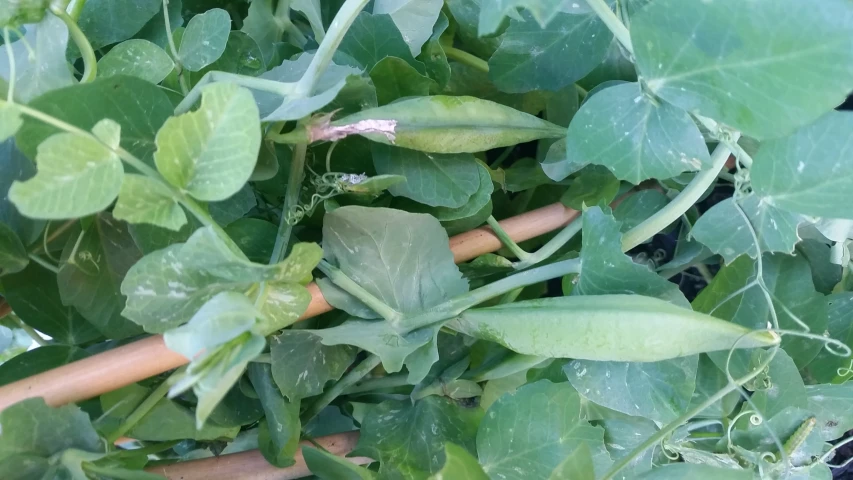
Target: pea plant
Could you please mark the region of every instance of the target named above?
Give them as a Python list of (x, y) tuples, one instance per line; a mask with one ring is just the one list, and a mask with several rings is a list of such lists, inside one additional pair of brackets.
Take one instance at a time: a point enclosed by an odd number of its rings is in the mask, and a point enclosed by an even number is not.
[[(0, 478), (12, 479), (262, 478), (382, 479), (830, 479), (853, 423), (853, 278), (849, 261), (853, 228), (853, 114), (836, 109), (853, 89), (853, 3), (846, 0), (128, 0), (7, 0), (0, 4), (0, 192), (0, 348)], [(240, 470), (224, 474), (209, 458), (243, 454)]]

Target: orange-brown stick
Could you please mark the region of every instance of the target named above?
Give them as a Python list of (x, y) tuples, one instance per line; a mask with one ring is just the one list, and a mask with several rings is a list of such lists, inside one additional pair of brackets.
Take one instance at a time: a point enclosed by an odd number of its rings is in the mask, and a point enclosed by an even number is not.
[[(306, 465), (301, 450), (296, 453), (294, 465), (284, 468), (277, 468), (266, 461), (259, 450), (254, 450), (161, 466), (149, 467), (147, 471), (164, 476), (170, 480), (288, 480), (302, 478), (311, 474)], [(343, 456), (354, 450), (359, 436), (356, 431), (316, 438), (317, 443), (334, 455)], [(359, 465), (369, 463), (374, 460), (364, 457), (355, 457), (345, 459)], [(307, 442), (302, 442), (302, 445), (312, 445)]]
[[(27, 398), (43, 397), (48, 405), (57, 406), (89, 399), (189, 363), (186, 358), (168, 349), (161, 335), (155, 335), (150, 337), (59, 367), (25, 379), (0, 387), (0, 410)], [(578, 211), (568, 208), (560, 203), (556, 203), (504, 220), (499, 224), (516, 243), (530, 239), (565, 226), (579, 215)], [(486, 253), (497, 251), (501, 246), (500, 239), (487, 227), (481, 227), (450, 238), (450, 246), (456, 263), (464, 262)], [(307, 287), (313, 297), (306, 311), (300, 319), (306, 319), (333, 310), (314, 282)]]

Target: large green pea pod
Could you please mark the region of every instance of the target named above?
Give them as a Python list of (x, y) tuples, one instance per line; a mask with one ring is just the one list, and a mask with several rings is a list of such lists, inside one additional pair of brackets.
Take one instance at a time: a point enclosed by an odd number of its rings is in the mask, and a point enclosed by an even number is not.
[(767, 347), (779, 344), (780, 336), (773, 332), (749, 330), (739, 325), (701, 313), (679, 307), (659, 299), (635, 295), (599, 295), (538, 299), (485, 308), (468, 310), (448, 324), (450, 328), (477, 338), (498, 343), (518, 353), (556, 358), (569, 358), (604, 361), (651, 362), (706, 352), (743, 348)]
[(465, 96), (430, 96), (406, 99), (383, 106), (366, 110), (330, 123), (321, 123), (310, 127), (309, 136), (310, 141), (327, 140), (336, 140), (352, 134), (359, 134), (374, 141), (425, 152), (445, 153), (479, 152), (494, 148), (508, 146), (544, 138), (560, 138), (566, 135), (566, 129), (537, 117), (491, 101)]

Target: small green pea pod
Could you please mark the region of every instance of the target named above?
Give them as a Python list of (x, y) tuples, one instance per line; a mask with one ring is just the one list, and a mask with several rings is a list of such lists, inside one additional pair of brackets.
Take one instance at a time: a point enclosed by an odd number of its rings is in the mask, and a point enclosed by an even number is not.
[(24, 24), (40, 22), (45, 15), (50, 0), (3, 0), (0, 4), (0, 27), (10, 27), (15, 28)]
[(479, 309), (468, 310), (448, 324), (450, 328), (477, 338), (496, 342), (518, 353), (556, 358), (569, 358), (604, 361), (651, 362), (706, 352), (725, 350), (732, 348), (753, 348), (777, 345), (781, 339), (775, 332), (753, 331), (736, 324), (676, 306), (659, 299), (635, 295), (597, 295), (539, 299)]
[(383, 106), (366, 110), (331, 123), (319, 122), (309, 127), (309, 137), (310, 141), (335, 140), (357, 133), (373, 141), (431, 153), (449, 153), (478, 152), (544, 138), (559, 138), (565, 136), (565, 128), (531, 115), (491, 101), (465, 96), (431, 96), (406, 99)]

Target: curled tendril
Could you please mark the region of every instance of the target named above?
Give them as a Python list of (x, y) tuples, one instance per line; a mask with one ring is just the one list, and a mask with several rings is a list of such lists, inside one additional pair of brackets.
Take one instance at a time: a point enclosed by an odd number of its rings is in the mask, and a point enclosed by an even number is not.
[(763, 423), (763, 419), (760, 415), (756, 414), (752, 414), (749, 418), (749, 421), (751, 425), (757, 426), (761, 425)]
[(675, 461), (679, 460), (680, 456), (677, 447), (672, 446), (666, 443), (663, 438), (660, 443), (661, 450), (664, 456), (671, 461)]
[(840, 377), (845, 377), (850, 375), (853, 374), (853, 360), (851, 360), (847, 367), (839, 367), (837, 370), (837, 375)]
[(365, 181), (368, 177), (364, 174), (352, 174), (337, 172), (328, 172), (322, 175), (317, 174), (312, 171), (311, 183), (315, 191), (306, 204), (298, 204), (291, 208), (286, 217), (287, 224), (295, 225), (306, 216), (310, 216), (319, 204), (324, 201), (349, 191), (351, 187)]

